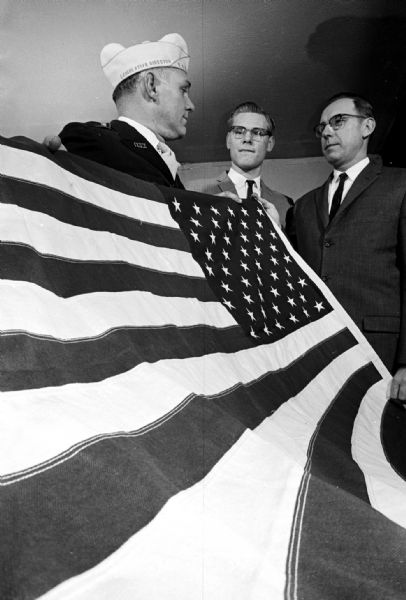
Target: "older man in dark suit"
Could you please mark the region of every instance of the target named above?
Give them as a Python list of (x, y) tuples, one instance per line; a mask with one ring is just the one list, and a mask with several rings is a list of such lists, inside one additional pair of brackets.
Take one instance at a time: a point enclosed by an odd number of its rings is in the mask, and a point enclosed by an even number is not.
[[(144, 180), (168, 186), (184, 188), (176, 172), (179, 165), (173, 152), (165, 143), (185, 136), (188, 117), (194, 106), (189, 96), (190, 83), (187, 77), (189, 59), (187, 45), (182, 37), (176, 33), (167, 35), (156, 42), (146, 42), (126, 48), (118, 44), (108, 44), (101, 52), (101, 63), (104, 73), (114, 89), (113, 96), (117, 108), (118, 118), (109, 123), (90, 122), (86, 123), (68, 123), (59, 135), (65, 147), (71, 152)], [(46, 144), (53, 146), (48, 138)]]
[(315, 128), (316, 135), (321, 139), (321, 148), (326, 159), (335, 169), (325, 185), (308, 193), (297, 201), (294, 210), (294, 230), (298, 251), (326, 283), (362, 331), (390, 371), (395, 373), (391, 387), (391, 396), (406, 400), (406, 170), (383, 167), (380, 157), (367, 155), (368, 141), (375, 128), (372, 106), (368, 101), (356, 95), (344, 93), (332, 98), (326, 103), (319, 123)]

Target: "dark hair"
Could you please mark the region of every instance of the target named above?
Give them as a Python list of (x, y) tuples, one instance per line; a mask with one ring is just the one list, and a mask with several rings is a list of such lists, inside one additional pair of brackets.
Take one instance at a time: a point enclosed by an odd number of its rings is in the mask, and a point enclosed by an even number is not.
[(123, 94), (128, 93), (133, 91), (137, 85), (140, 79), (140, 72), (135, 74), (131, 75), (119, 83), (114, 90), (112, 97), (114, 102), (117, 103), (118, 100)]
[(248, 101), (238, 105), (231, 113), (227, 121), (227, 126), (229, 130), (232, 126), (234, 117), (238, 114), (243, 113), (254, 113), (263, 115), (266, 119), (272, 136), (275, 129), (275, 123), (271, 116), (262, 108), (254, 102)]
[(169, 67), (155, 67), (148, 70), (142, 71), (135, 74), (131, 75), (119, 83), (116, 87), (113, 92), (112, 98), (115, 103), (125, 94), (133, 92), (139, 83), (146, 73), (153, 73), (156, 78), (161, 79), (166, 79)]
[(321, 109), (322, 111), (328, 106), (335, 101), (341, 99), (352, 99), (355, 107), (359, 114), (369, 117), (374, 118), (372, 104), (365, 98), (355, 93), (349, 92), (341, 92), (336, 94), (327, 100), (323, 105)]

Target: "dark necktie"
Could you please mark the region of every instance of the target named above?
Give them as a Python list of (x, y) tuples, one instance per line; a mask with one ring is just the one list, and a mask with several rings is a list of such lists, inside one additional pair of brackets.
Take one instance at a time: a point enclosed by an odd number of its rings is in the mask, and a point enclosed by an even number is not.
[(348, 177), (346, 173), (342, 173), (339, 177), (339, 183), (337, 188), (333, 196), (330, 211), (329, 218), (329, 222), (331, 222), (338, 210), (340, 206), (343, 192), (344, 184), (347, 178)]
[(253, 195), (253, 187), (255, 183), (255, 181), (253, 180), (246, 180), (247, 186), (247, 190), (246, 199), (249, 200)]

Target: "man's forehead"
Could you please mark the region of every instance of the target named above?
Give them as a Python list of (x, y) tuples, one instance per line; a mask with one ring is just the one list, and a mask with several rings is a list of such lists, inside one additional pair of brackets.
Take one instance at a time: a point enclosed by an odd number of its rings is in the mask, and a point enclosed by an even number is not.
[(249, 128), (258, 127), (268, 129), (268, 123), (264, 115), (256, 113), (248, 112), (244, 113), (240, 113), (236, 114), (233, 118), (233, 125), (237, 125), (242, 126)]
[(348, 113), (352, 114), (357, 112), (355, 108), (353, 98), (341, 98), (336, 100), (327, 106), (323, 111), (321, 117), (321, 121), (327, 120), (333, 116), (339, 114)]

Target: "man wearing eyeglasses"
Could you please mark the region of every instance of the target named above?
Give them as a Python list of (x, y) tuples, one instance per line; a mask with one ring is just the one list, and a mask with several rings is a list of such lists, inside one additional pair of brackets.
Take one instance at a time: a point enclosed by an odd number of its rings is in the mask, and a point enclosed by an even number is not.
[(259, 199), (267, 209), (269, 215), (284, 227), (286, 222), (286, 214), (293, 202), (282, 194), (269, 188), (261, 179), (262, 166), (267, 154), (272, 151), (275, 142), (273, 133), (275, 126), (273, 118), (254, 102), (245, 102), (234, 109), (227, 122), (228, 130), (226, 141), (227, 148), (230, 152), (231, 166), (229, 170), (223, 173), (215, 180), (208, 182), (201, 191), (211, 194), (222, 194), (237, 198), (244, 199), (253, 197)]
[(329, 179), (320, 187), (308, 193), (296, 202), (294, 212), (293, 231), (299, 252), (311, 267), (317, 272), (359, 327), (389, 370), (395, 374), (391, 386), (391, 396), (406, 401), (406, 301), (406, 170), (383, 167), (380, 157), (367, 155), (369, 139), (376, 126), (371, 104), (365, 98), (344, 92), (328, 100), (321, 115), (320, 122), (315, 128), (316, 135), (321, 141), (321, 149), (326, 159), (334, 169)]

